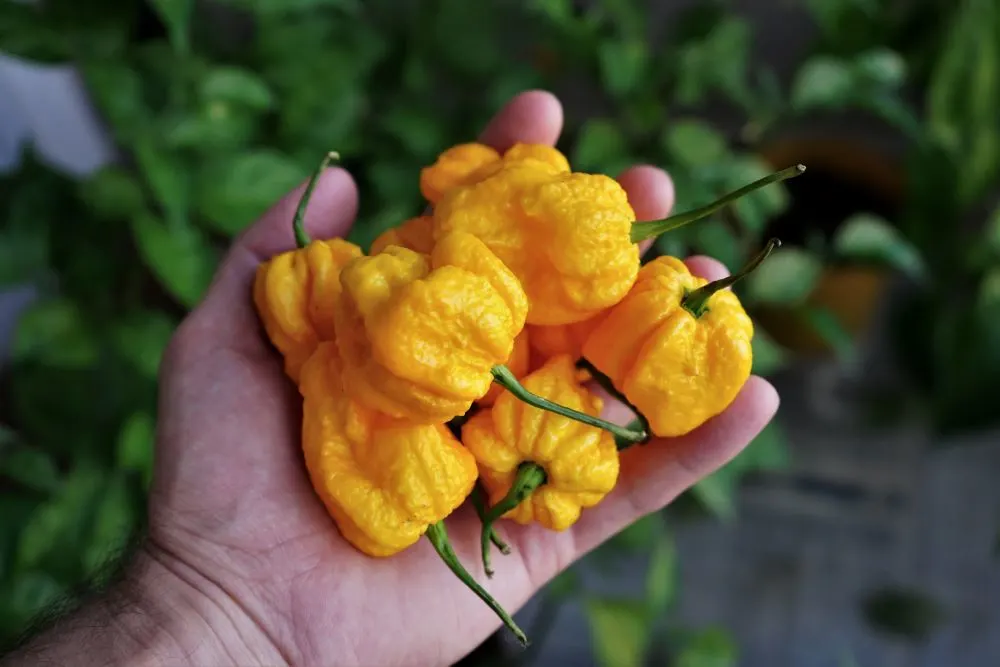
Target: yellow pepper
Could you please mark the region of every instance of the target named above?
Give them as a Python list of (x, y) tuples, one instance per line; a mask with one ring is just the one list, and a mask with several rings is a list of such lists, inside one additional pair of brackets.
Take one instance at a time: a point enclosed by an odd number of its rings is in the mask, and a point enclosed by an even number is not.
[[(619, 461), (614, 437), (608, 432), (559, 415), (543, 411), (520, 401), (510, 392), (498, 397), (493, 406), (472, 416), (462, 427), (462, 441), (476, 459), (482, 483), (492, 506), (483, 520), (482, 548), (486, 570), (490, 573), (488, 536), (494, 521), (503, 515), (523, 525), (535, 521), (552, 530), (563, 531), (577, 521), (583, 508), (594, 506), (615, 486), (619, 471)], [(602, 400), (577, 382), (577, 370), (570, 356), (559, 356), (524, 378), (525, 389), (556, 403), (595, 417), (601, 413)]]
[[(562, 325), (586, 320), (621, 300), (630, 289), (640, 268), (637, 243), (706, 216), (756, 188), (802, 173), (800, 166), (787, 169), (748, 185), (703, 208), (659, 221), (638, 223), (623, 187), (606, 175), (569, 172), (561, 168), (566, 162), (525, 157), (507, 160), (491, 163), (445, 192), (434, 207), (434, 237), (461, 230), (479, 237), (513, 271), (523, 285), (531, 306), (526, 321), (533, 325)], [(542, 152), (548, 156), (556, 149), (535, 146), (519, 148), (523, 153)]]
[(732, 276), (710, 283), (691, 274), (683, 262), (673, 257), (659, 257), (644, 266), (628, 296), (610, 310), (585, 343), (582, 353), (597, 378), (605, 377), (646, 422), (653, 433), (664, 438), (686, 434), (720, 413), (733, 401), (751, 373), (753, 324), (736, 295), (727, 288), (754, 269), (779, 242), (775, 240), (743, 270)]
[(527, 326), (525, 330), (529, 331), (531, 351), (539, 358), (544, 360), (560, 355), (569, 355), (574, 358), (579, 358), (582, 354), (583, 344), (599, 323), (604, 311), (586, 320), (565, 325), (543, 326)]
[(458, 187), (477, 182), (499, 170), (505, 164), (529, 160), (542, 164), (538, 165), (555, 173), (569, 172), (570, 168), (567, 160), (559, 151), (547, 145), (518, 143), (507, 150), (502, 157), (494, 148), (476, 143), (465, 143), (449, 148), (440, 155), (435, 163), (421, 170), (420, 179), (421, 192), (430, 204), (435, 204), (448, 192)]
[[(320, 341), (335, 341), (334, 304), (341, 294), (340, 271), (351, 260), (364, 254), (358, 246), (339, 238), (310, 241), (301, 226), (305, 207), (302, 203), (293, 222), (299, 247), (295, 250), (282, 253), (259, 265), (253, 285), (253, 301), (271, 343), (283, 354), (286, 374), (297, 382), (301, 366), (313, 352)], [(314, 182), (312, 181), (302, 202), (307, 202)], [(321, 166), (319, 174), (332, 156), (328, 156)]]
[[(528, 331), (526, 327), (515, 339), (513, 349), (505, 364), (513, 376), (520, 379), (530, 371), (531, 351)], [(475, 402), (480, 406), (487, 407), (493, 404), (498, 396), (504, 391), (504, 386), (496, 385), (491, 387), (487, 394)]]
[(523, 330), (527, 299), (516, 278), (484, 244), (471, 235), (459, 232), (440, 238), (429, 257), (398, 246), (388, 246), (381, 254), (354, 259), (341, 271), (342, 297), (335, 303), (335, 319), (346, 384), (361, 403), (392, 416), (423, 423), (443, 422), (466, 412), (473, 402), (486, 394), (493, 379), (492, 368), (510, 358), (516, 336)]
[(430, 216), (418, 216), (405, 221), (402, 225), (387, 230), (380, 235), (372, 242), (369, 252), (374, 255), (381, 252), (390, 245), (400, 246), (422, 254), (430, 254), (433, 249), (432, 223), (434, 219)]
[(333, 343), (323, 342), (302, 368), (300, 390), (303, 400), (302, 442), (306, 468), (314, 488), (346, 540), (368, 556), (387, 557), (408, 548), (426, 534), (448, 567), (499, 615), (524, 642), (523, 634), (506, 612), (477, 584), (459, 562), (449, 542), (442, 521), (468, 497), (477, 478), (476, 461), (444, 425), (417, 425), (393, 419), (361, 406), (345, 394), (338, 351)]

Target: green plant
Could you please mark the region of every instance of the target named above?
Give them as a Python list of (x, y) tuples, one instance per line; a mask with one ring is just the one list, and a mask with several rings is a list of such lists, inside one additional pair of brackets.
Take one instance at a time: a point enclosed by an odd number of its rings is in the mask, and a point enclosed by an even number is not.
[[(719, 2), (705, 3), (684, 14), (663, 44), (648, 40), (645, 6), (632, 0), (602, 0), (581, 11), (571, 0), (491, 3), (445, 0), (403, 3), (387, 0), (229, 0), (209, 4), (183, 0), (52, 0), (0, 5), (0, 50), (41, 61), (73, 61), (123, 158), (76, 183), (27, 158), (21, 171), (0, 184), (1, 209), (8, 212), (1, 231), (3, 283), (34, 282), (41, 298), (21, 319), (6, 383), (0, 495), (4, 521), (0, 556), (0, 642), (9, 643), (36, 611), (108, 571), (103, 565), (141, 526), (151, 462), (159, 358), (176, 324), (203, 294), (226, 242), (305, 176), (324, 152), (336, 149), (358, 180), (363, 199), (352, 239), (365, 246), (380, 232), (423, 208), (414, 174), (444, 147), (470, 139), (492, 111), (515, 91), (538, 86), (586, 94), (587, 106), (570, 106), (564, 142), (576, 168), (612, 172), (639, 160), (667, 166), (677, 183), (678, 209), (700, 205), (771, 170), (732, 133), (702, 120), (696, 108), (719, 100), (739, 110), (758, 132), (786, 118), (789, 101), (769, 73), (749, 70), (750, 27)], [(605, 665), (641, 660), (673, 594), (673, 556), (666, 530), (654, 516), (604, 548), (604, 554), (627, 551), (629, 540), (653, 558), (646, 601), (596, 598), (567, 577), (551, 594), (585, 599), (599, 656)], [(785, 190), (774, 186), (657, 243), (655, 252), (712, 254), (734, 269), (761, 244), (767, 221), (788, 205)], [(781, 466), (788, 457), (780, 429), (774, 424), (728, 467), (696, 486), (691, 497), (720, 517), (733, 516), (736, 482), (748, 470)], [(728, 641), (713, 631), (693, 637), (677, 664), (694, 664), (699, 650), (734, 660)], [(770, 375), (787, 362), (787, 354), (762, 334), (755, 341), (755, 371)], [(821, 261), (812, 255), (807, 268), (787, 258), (775, 284), (799, 278)], [(797, 296), (772, 292), (767, 298), (792, 303)], [(825, 100), (818, 92), (791, 96)]]

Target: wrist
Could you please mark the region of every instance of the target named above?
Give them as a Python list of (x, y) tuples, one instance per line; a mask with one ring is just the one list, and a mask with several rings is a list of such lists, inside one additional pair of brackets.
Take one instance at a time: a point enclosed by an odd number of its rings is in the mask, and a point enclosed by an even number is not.
[(31, 640), (17, 652), (0, 661), (1, 667), (20, 667), (24, 665), (103, 665), (147, 667), (180, 664), (241, 664), (279, 665), (288, 663), (249, 616), (222, 590), (155, 546), (148, 544), (139, 549), (120, 580), (109, 589)]

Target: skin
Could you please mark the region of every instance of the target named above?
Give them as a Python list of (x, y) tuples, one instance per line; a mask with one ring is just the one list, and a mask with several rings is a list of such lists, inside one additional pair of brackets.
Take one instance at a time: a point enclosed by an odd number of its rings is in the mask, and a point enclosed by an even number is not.
[[(295, 245), (290, 222), (303, 187), (289, 194), (235, 241), (203, 302), (188, 316), (172, 340), (162, 368), (160, 420), (148, 535), (119, 583), (0, 661), (5, 667), (53, 664), (130, 664), (447, 665), (464, 656), (500, 626), (497, 618), (442, 565), (426, 540), (389, 559), (370, 559), (343, 541), (308, 483), (299, 446), (300, 400), (259, 327), (249, 294), (258, 263)], [(515, 553), (495, 559), (496, 577), (486, 586), (509, 611), (516, 610), (557, 573), (640, 516), (662, 508), (686, 488), (730, 460), (768, 423), (778, 407), (778, 395), (763, 379), (751, 378), (729, 410), (687, 436), (633, 448), (623, 456), (619, 486), (598, 506), (587, 511), (570, 530), (560, 533), (504, 522), (501, 529)], [(533, 90), (515, 97), (490, 123), (479, 139), (501, 151), (517, 141), (555, 144), (562, 126), (562, 108), (554, 96)], [(315, 239), (342, 236), (350, 229), (357, 207), (357, 192), (350, 175), (340, 169), (329, 169), (317, 188), (307, 215), (307, 229)], [(655, 167), (637, 165), (619, 177), (640, 220), (665, 217), (674, 202), (669, 176)], [(459, 557), (480, 581), (479, 522), (470, 506), (463, 506), (446, 523)], [(710, 280), (725, 274), (719, 262), (698, 256), (687, 261), (692, 271)], [(608, 400), (605, 416), (622, 424), (632, 417), (625, 408)]]

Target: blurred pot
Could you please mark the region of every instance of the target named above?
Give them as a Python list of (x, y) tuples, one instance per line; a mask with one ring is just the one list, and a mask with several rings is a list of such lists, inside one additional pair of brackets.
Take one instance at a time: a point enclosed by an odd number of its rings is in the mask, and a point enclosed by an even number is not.
[[(845, 136), (789, 137), (771, 140), (758, 147), (759, 154), (776, 169), (797, 163), (805, 164), (809, 170), (805, 177), (787, 182), (791, 201), (788, 212), (775, 222), (774, 235), (793, 244), (803, 243), (806, 232), (818, 232), (829, 241), (843, 221), (854, 213), (871, 212), (893, 220), (901, 204), (904, 185), (900, 166), (890, 154), (857, 137)], [(814, 290), (806, 301), (807, 305), (827, 309), (835, 318), (855, 342), (867, 331), (889, 284), (892, 271), (875, 267), (833, 264), (826, 266)], [(761, 307), (754, 313), (761, 326), (778, 342), (795, 353), (824, 356), (832, 352), (832, 348), (799, 313), (785, 307)]]

